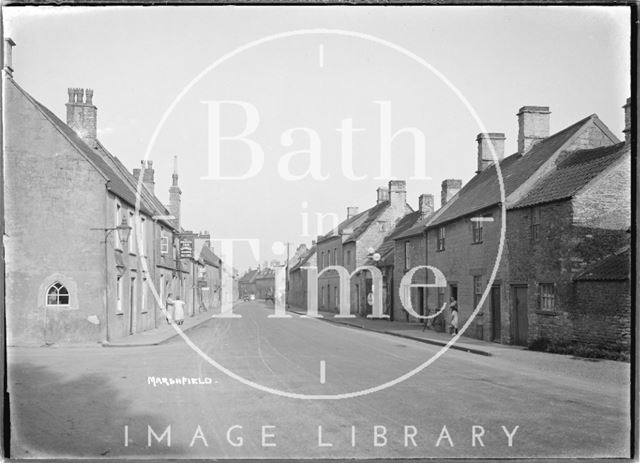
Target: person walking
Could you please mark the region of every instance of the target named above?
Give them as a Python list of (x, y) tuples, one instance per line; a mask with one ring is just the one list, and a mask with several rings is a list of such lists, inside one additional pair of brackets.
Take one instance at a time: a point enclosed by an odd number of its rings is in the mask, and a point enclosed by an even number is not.
[(174, 319), (177, 325), (182, 325), (184, 321), (185, 312), (184, 308), (185, 306), (185, 302), (181, 300), (180, 301), (180, 296), (176, 296), (176, 298), (173, 304), (174, 306)]
[(173, 313), (174, 309), (174, 301), (172, 297), (172, 293), (168, 293), (165, 304), (166, 316), (167, 325), (168, 324), (170, 324), (173, 319), (174, 315)]
[(455, 298), (451, 296), (449, 306), (451, 311), (450, 326), (450, 331), (452, 335), (458, 334), (458, 311), (457, 302)]

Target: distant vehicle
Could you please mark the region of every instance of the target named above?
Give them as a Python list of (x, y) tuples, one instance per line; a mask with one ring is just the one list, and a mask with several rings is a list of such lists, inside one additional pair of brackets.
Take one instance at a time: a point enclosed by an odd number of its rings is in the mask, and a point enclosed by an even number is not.
[(250, 295), (250, 300), (253, 301), (255, 300), (255, 295), (253, 294)]
[(273, 294), (267, 294), (265, 297), (265, 302), (269, 301), (274, 302), (274, 298)]
[(249, 301), (250, 297), (249, 295), (245, 294), (243, 297), (243, 301)]

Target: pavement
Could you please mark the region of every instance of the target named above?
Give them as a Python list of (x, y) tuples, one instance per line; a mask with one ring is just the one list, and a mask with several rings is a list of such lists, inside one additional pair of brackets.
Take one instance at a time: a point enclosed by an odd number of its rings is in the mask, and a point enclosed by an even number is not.
[[(294, 314), (288, 319), (269, 318), (274, 306), (259, 301), (240, 303), (234, 310), (242, 318), (222, 319), (203, 314), (204, 322), (189, 321), (189, 341), (167, 335), (168, 327), (154, 340), (161, 345), (141, 345), (132, 349), (92, 347), (69, 349), (8, 348), (7, 352), (12, 458), (147, 458), (268, 459), (337, 458), (568, 458), (629, 457), (630, 441), (630, 363), (607, 361), (591, 362), (569, 356), (506, 348), (492, 351), (493, 355), (477, 355), (454, 349), (443, 352), (440, 346), (389, 335), (384, 321), (371, 321), (379, 332)], [(420, 328), (408, 326), (414, 337), (424, 336)], [(482, 434), (482, 443), (472, 436)]]
[[(423, 323), (413, 322), (392, 321), (381, 319), (373, 319), (357, 316), (353, 318), (335, 318), (336, 312), (319, 311), (323, 321), (412, 340), (438, 346), (446, 346), (451, 342), (452, 336), (442, 332), (437, 332), (432, 329), (423, 329)], [(187, 317), (182, 326), (170, 325), (165, 325), (119, 339), (101, 343), (105, 347), (136, 347), (158, 345), (165, 343), (179, 335), (179, 330), (186, 332), (196, 327), (212, 318), (213, 312), (204, 312), (191, 317)], [(491, 356), (505, 349), (527, 350), (520, 346), (509, 346), (483, 341), (462, 336), (449, 348), (479, 355)], [(305, 315), (306, 311), (302, 308), (292, 307), (287, 311), (300, 315)]]
[(103, 347), (130, 347), (153, 346), (165, 343), (179, 335), (179, 331), (186, 332), (211, 319), (214, 312), (210, 311), (206, 311), (201, 313), (196, 314), (192, 317), (188, 316), (185, 318), (184, 323), (180, 326), (173, 324), (164, 324), (154, 329), (141, 332), (122, 338), (110, 341), (104, 341), (101, 343)]

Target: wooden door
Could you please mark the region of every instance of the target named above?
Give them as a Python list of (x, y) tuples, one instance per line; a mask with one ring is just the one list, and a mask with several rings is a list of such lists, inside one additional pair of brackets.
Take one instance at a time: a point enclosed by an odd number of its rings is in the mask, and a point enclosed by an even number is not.
[(514, 297), (513, 297), (512, 332), (513, 343), (517, 345), (527, 345), (528, 337), (528, 309), (527, 300), (528, 290), (526, 286), (515, 286), (513, 293)]
[(491, 305), (492, 327), (492, 341), (501, 342), (501, 311), (500, 288), (499, 284), (494, 286), (492, 286), (490, 295)]

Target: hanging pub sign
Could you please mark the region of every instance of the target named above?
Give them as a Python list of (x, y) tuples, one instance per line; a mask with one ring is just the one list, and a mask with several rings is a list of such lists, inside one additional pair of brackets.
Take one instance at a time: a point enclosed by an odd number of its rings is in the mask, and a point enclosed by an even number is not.
[(194, 242), (192, 236), (181, 236), (179, 240), (179, 251), (181, 259), (186, 258), (193, 258)]

